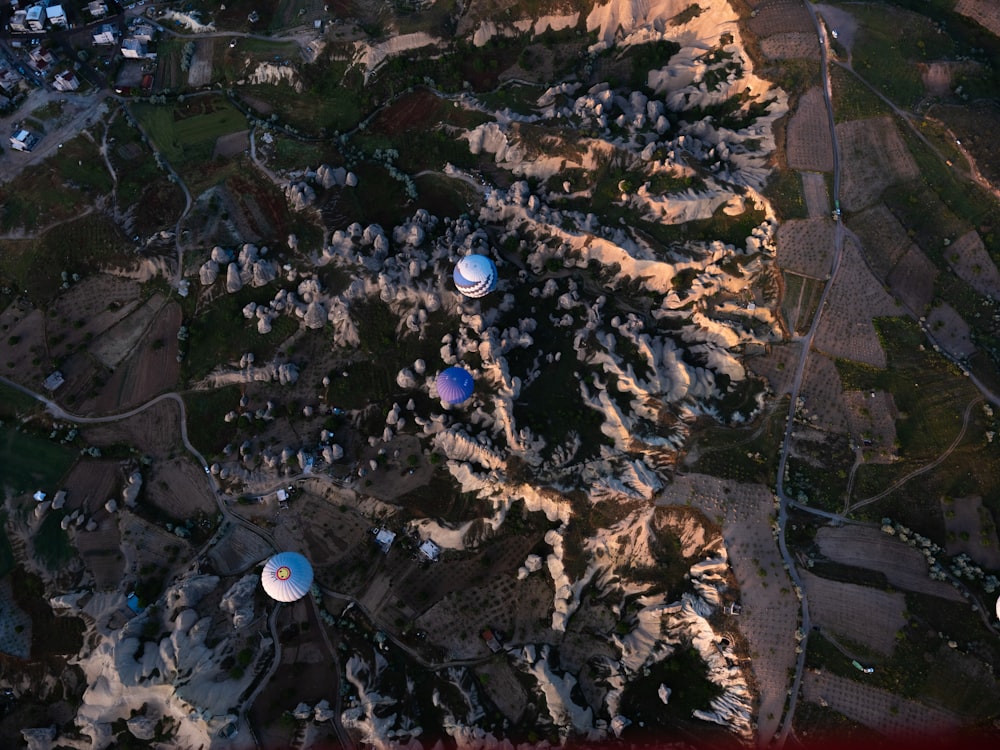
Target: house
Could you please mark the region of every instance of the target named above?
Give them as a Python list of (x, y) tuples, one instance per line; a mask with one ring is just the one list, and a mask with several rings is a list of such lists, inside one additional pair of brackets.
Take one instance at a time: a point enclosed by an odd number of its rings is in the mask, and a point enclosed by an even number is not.
[(51, 72), (52, 67), (56, 61), (54, 54), (47, 47), (39, 46), (29, 51), (28, 58), (29, 65), (40, 73), (47, 74)]
[(108, 5), (102, 0), (92, 0), (87, 4), (86, 9), (92, 18), (97, 19), (102, 18), (108, 14)]
[(288, 506), (288, 494), (285, 489), (279, 488), (276, 492), (276, 497), (278, 501), (280, 509), (286, 509)]
[(375, 540), (383, 553), (388, 553), (394, 541), (396, 534), (390, 530), (382, 528), (378, 530)]
[(61, 5), (51, 5), (45, 8), (46, 15), (49, 25), (66, 27), (68, 24), (65, 12)]
[(494, 632), (487, 628), (486, 630), (482, 631), (481, 635), (488, 647), (493, 653), (499, 653), (502, 649), (502, 644)]
[(131, 37), (148, 43), (154, 40), (157, 29), (150, 24), (143, 21), (140, 21), (131, 26), (130, 33)]
[(440, 551), (440, 547), (430, 539), (428, 539), (419, 546), (419, 552), (428, 560), (434, 562), (439, 561)]
[(44, 29), (47, 17), (45, 12), (45, 8), (39, 4), (30, 6), (26, 10), (26, 24), (29, 31), (34, 31), (39, 32)]
[[(17, 151), (30, 152), (36, 146), (40, 139), (38, 135), (32, 133), (25, 129), (20, 129), (10, 136), (10, 148)], [(46, 383), (50, 382), (47, 378)], [(55, 390), (53, 388), (48, 390)], [(61, 385), (62, 381), (58, 384)]]
[(123, 40), (121, 44), (121, 50), (123, 57), (133, 59), (155, 59), (157, 54), (148, 51), (146, 42), (130, 37)]
[[(51, 392), (56, 390), (64, 384), (64, 377), (60, 371), (56, 370), (51, 373), (42, 384), (47, 390)], [(41, 139), (36, 136), (36, 142)]]
[(80, 81), (73, 69), (67, 69), (57, 74), (53, 79), (52, 84), (55, 89), (62, 91), (74, 91), (79, 89), (80, 85)]
[(0, 89), (6, 96), (13, 96), (16, 92), (24, 78), (13, 69), (9, 67), (0, 60)]
[(14, 12), (11, 17), (9, 23), (11, 31), (18, 32), (26, 32), (30, 30), (27, 23), (27, 10), (19, 9)]
[(92, 33), (93, 43), (96, 45), (111, 45), (116, 44), (119, 34), (116, 27), (109, 23), (105, 23), (94, 29)]

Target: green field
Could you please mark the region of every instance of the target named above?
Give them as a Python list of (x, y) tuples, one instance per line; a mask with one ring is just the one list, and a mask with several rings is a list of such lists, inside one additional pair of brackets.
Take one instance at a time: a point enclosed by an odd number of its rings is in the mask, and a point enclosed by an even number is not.
[(248, 125), (245, 116), (221, 96), (198, 96), (175, 104), (159, 105), (140, 103), (132, 105), (133, 113), (158, 149), (171, 164), (176, 166), (198, 161), (207, 161), (211, 159), (217, 139), (222, 136), (247, 129)]
[(6, 420), (12, 419), (41, 407), (40, 403), (30, 396), (16, 389), (10, 387), (4, 384), (0, 383), (0, 419)]
[(0, 426), (0, 486), (13, 489), (15, 493), (33, 492), (40, 489), (51, 495), (59, 489), (58, 483), (69, 470), (77, 458), (77, 451), (44, 438), (18, 431), (11, 425)]

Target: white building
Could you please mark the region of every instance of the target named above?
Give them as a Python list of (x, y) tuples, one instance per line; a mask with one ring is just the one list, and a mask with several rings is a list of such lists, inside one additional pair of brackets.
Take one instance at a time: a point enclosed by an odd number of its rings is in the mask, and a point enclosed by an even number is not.
[(49, 24), (53, 26), (59, 26), (66, 27), (68, 24), (65, 12), (61, 5), (51, 5), (45, 9), (47, 19)]
[(47, 17), (43, 5), (37, 4), (26, 9), (26, 23), (28, 30), (40, 32), (44, 29)]
[(25, 129), (20, 129), (10, 136), (10, 145), (11, 149), (24, 152), (30, 152), (36, 146), (40, 139), (38, 135), (32, 133)]
[(155, 38), (157, 29), (150, 24), (142, 21), (139, 21), (132, 26), (130, 32), (130, 36), (141, 41), (150, 42)]
[(87, 5), (87, 10), (91, 17), (97, 19), (102, 18), (108, 14), (108, 5), (102, 0), (92, 0)]
[(9, 22), (11, 31), (20, 32), (26, 32), (30, 30), (27, 21), (27, 11), (22, 9), (15, 11), (12, 15)]
[(156, 53), (150, 53), (147, 48), (146, 42), (130, 37), (123, 40), (121, 44), (121, 52), (124, 57), (134, 59), (155, 59)]
[(53, 79), (52, 84), (55, 89), (62, 91), (74, 91), (79, 89), (80, 85), (80, 80), (73, 69), (68, 69), (57, 74)]
[(94, 45), (112, 45), (116, 44), (118, 37), (118, 32), (115, 26), (111, 24), (105, 23), (94, 29), (92, 33)]

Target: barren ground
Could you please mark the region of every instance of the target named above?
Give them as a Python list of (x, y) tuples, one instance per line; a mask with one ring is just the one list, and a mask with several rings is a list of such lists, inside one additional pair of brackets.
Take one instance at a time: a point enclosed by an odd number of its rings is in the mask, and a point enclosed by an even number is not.
[(976, 347), (972, 340), (969, 326), (951, 306), (945, 303), (933, 307), (927, 316), (927, 324), (944, 351), (957, 358), (966, 358), (976, 351)]
[(974, 20), (995, 35), (1000, 37), (1000, 7), (992, 0), (956, 0), (955, 11)]
[(831, 210), (830, 201), (825, 178), (822, 173), (808, 172), (802, 172), (801, 176), (803, 191), (809, 218), (816, 218), (829, 216)]

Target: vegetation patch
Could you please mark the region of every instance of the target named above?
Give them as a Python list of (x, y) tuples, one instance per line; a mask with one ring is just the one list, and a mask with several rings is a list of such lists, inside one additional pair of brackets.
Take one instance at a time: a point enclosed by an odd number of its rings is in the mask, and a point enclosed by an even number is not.
[(75, 462), (77, 455), (76, 449), (55, 442), (46, 438), (34, 435), (16, 428), (12, 425), (5, 424), (0, 427), (0, 487), (13, 488), (17, 494), (39, 490), (52, 494), (59, 488), (59, 483)]
[(137, 119), (167, 160), (176, 167), (193, 162), (211, 161), (216, 140), (221, 136), (247, 129), (246, 117), (221, 96), (200, 96), (177, 101), (172, 104), (160, 105), (137, 103), (131, 106)]

